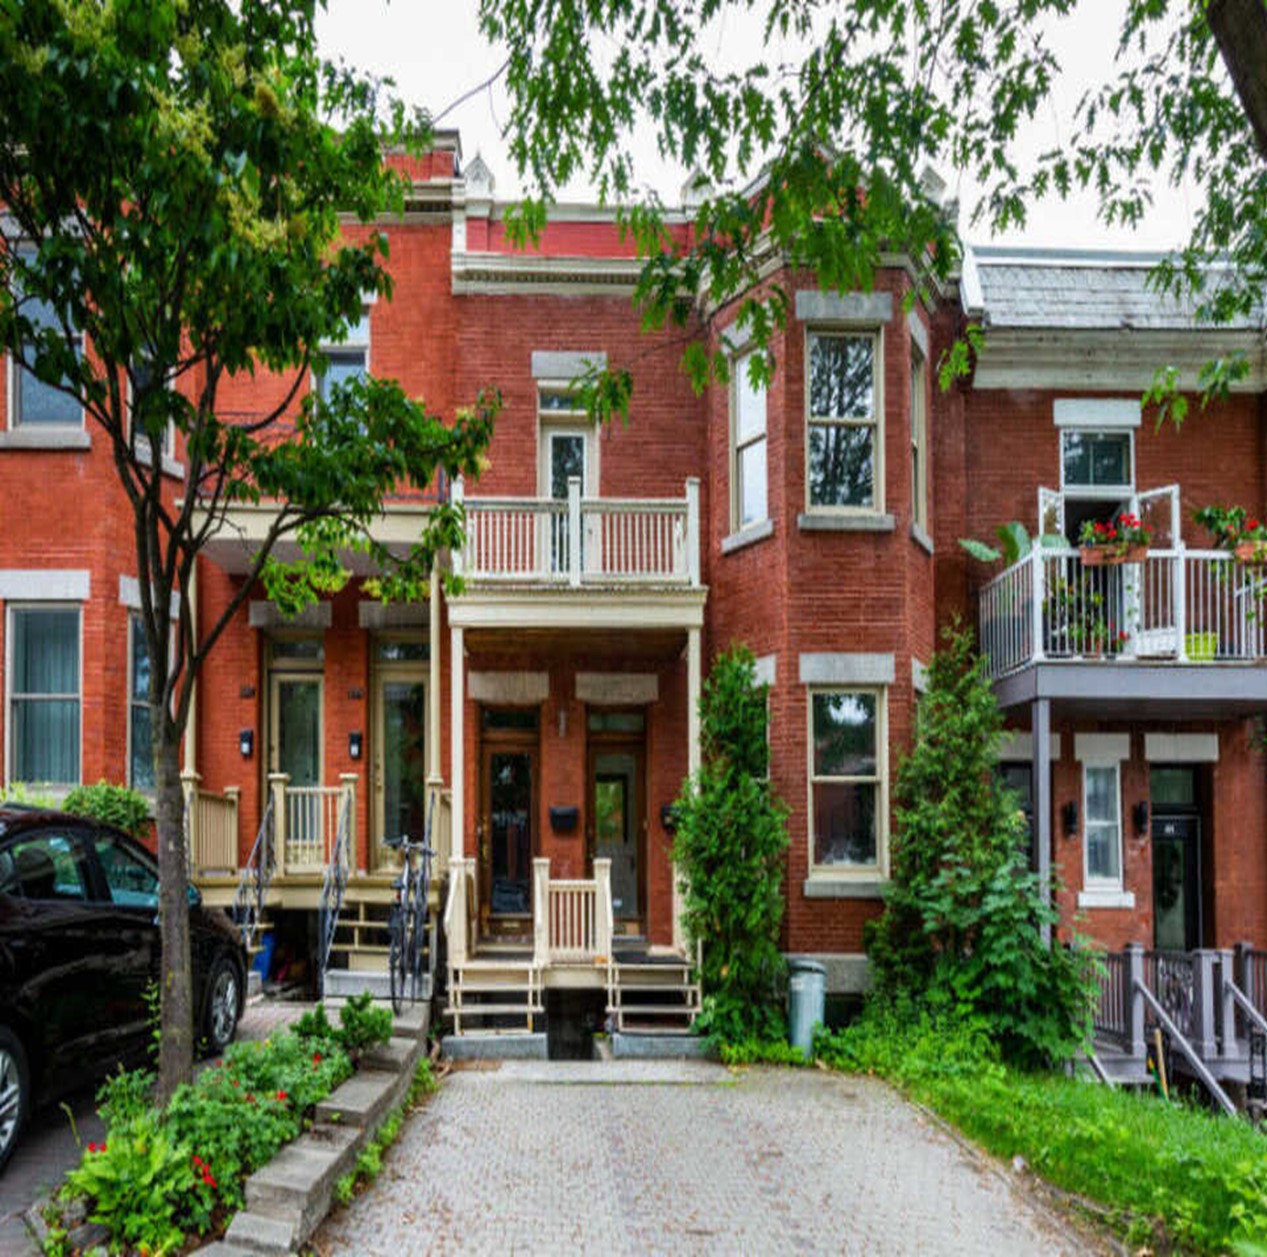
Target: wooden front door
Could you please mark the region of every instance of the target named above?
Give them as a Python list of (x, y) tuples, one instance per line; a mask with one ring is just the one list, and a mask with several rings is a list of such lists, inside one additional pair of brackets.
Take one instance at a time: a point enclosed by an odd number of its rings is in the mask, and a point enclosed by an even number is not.
[(589, 800), (587, 834), (587, 855), (590, 875), (596, 858), (610, 859), (613, 917), (619, 933), (641, 934), (646, 918), (645, 887), (645, 739), (622, 732), (597, 730), (590, 726), (587, 775)]
[(537, 754), (535, 740), (502, 736), (484, 738), (481, 757), (480, 817), (478, 822), (480, 915), (484, 932), (507, 935), (526, 935), (531, 932), (532, 906), (532, 861), (535, 851), (535, 787)]

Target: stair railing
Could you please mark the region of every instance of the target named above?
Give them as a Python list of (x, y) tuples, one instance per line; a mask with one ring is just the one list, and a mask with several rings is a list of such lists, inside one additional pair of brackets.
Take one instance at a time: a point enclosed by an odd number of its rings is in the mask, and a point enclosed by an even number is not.
[(240, 876), (233, 903), (232, 916), (241, 934), (244, 946), (248, 952), (254, 947), (266, 898), (274, 869), (274, 853), (275, 815), (272, 795), (270, 794), (251, 852)]
[(324, 984), (332, 953), (346, 887), (355, 819), (355, 777), (351, 782), (345, 781), (339, 808), (336, 834), (326, 867), (319, 906), (318, 970), (321, 990), (324, 996)]
[(1145, 1003), (1150, 1008), (1158, 1022), (1170, 1037), (1172, 1045), (1184, 1058), (1220, 1108), (1229, 1116), (1237, 1117), (1237, 1109), (1205, 1064), (1200, 1055), (1172, 1019), (1153, 992), (1143, 983), (1135, 984)]

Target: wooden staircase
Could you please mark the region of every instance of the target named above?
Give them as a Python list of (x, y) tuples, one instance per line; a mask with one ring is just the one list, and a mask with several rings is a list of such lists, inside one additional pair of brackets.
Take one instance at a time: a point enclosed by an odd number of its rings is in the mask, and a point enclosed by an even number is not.
[(541, 971), (534, 962), (531, 946), (483, 944), (476, 945), (473, 955), (449, 966), (446, 1014), (452, 1021), (454, 1035), (466, 1033), (529, 1034), (537, 1029), (537, 1019), (545, 1013)]
[(689, 1034), (701, 1007), (701, 991), (693, 962), (679, 955), (649, 953), (644, 950), (622, 952), (617, 948), (609, 967), (607, 1011), (611, 1028), (616, 1033), (667, 1035)]

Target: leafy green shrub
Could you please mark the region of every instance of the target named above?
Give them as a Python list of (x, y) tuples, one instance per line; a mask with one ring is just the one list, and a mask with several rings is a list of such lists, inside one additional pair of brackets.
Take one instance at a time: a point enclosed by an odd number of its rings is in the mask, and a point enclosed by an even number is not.
[(391, 1010), (384, 1006), (374, 1006), (370, 993), (365, 992), (349, 998), (340, 1011), (340, 1025), (337, 1029), (330, 1022), (323, 1003), (319, 1003), (296, 1022), (293, 1027), (294, 1034), (303, 1039), (332, 1039), (340, 1043), (349, 1056), (355, 1061), (370, 1047), (390, 1039), (393, 1023)]
[(11, 803), (19, 806), (54, 809), (59, 807), (59, 800), (51, 794), (40, 790), (36, 787), (19, 782), (14, 782), (0, 790), (0, 803)]
[(778, 945), (784, 904), (782, 886), (787, 808), (774, 796), (768, 778), (766, 687), (756, 684), (754, 656), (744, 647), (735, 647), (715, 659), (700, 704), (702, 764), (673, 807), (678, 821), (673, 858), (684, 880), (684, 922), (689, 939), (701, 945), (704, 1008), (696, 1027), (715, 1041), (734, 1043), (749, 1039), (764, 1042), (783, 1037), (785, 1029), (778, 991), (786, 967)]
[(722, 1063), (731, 1066), (762, 1064), (797, 1066), (809, 1064), (810, 1060), (799, 1048), (790, 1044), (784, 1039), (763, 1040), (751, 1037), (742, 1040), (721, 1043), (719, 1053)]
[(884, 916), (868, 927), (866, 938), (877, 999), (925, 1002), (932, 1009), (957, 1007), (980, 1019), (1006, 1059), (1031, 1067), (1066, 1059), (1089, 1039), (1096, 961), (1087, 951), (1044, 944), (1043, 925), (1054, 927), (1058, 916), (1028, 864), (1026, 830), (1015, 796), (1002, 785), (995, 768), (1004, 725), (981, 659), (974, 657), (969, 636), (954, 625), (930, 665), (928, 688), (917, 709), (915, 743), (898, 770), (891, 880)]
[(121, 1067), (104, 1081), (95, 1095), (98, 1111), (107, 1128), (122, 1124), (145, 1113), (152, 1105), (154, 1092), (155, 1074), (145, 1070), (124, 1071)]
[(67, 794), (62, 806), (65, 811), (94, 819), (113, 826), (137, 838), (145, 837), (149, 832), (151, 823), (149, 803), (140, 793), (126, 786), (110, 784), (103, 780), (93, 785), (77, 786)]

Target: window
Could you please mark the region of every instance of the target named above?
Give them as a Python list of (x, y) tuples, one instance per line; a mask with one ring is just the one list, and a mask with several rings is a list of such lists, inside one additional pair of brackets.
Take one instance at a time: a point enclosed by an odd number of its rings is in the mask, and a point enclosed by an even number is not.
[(880, 449), (876, 389), (876, 362), (879, 337), (875, 334), (830, 334), (818, 332), (809, 334), (807, 405), (807, 491), (809, 507), (874, 511), (881, 508), (878, 491)]
[(88, 878), (83, 847), (76, 838), (68, 834), (46, 831), (21, 836), (7, 849), (13, 871), (4, 887), (6, 893), (16, 893), (29, 900), (83, 901), (87, 899)]
[(155, 869), (113, 835), (102, 834), (95, 837), (95, 847), (113, 903), (120, 906), (153, 909), (158, 907), (158, 877)]
[(1118, 765), (1084, 765), (1085, 855), (1085, 881), (1088, 886), (1107, 886), (1119, 889), (1122, 881), (1121, 860), (1121, 797)]
[[(28, 368), (34, 364), (36, 353), (35, 346), (26, 346), (21, 353), (21, 363), (11, 362), (12, 381), (10, 427), (26, 426), (83, 427), (83, 411), (78, 399), (69, 395), (56, 385), (40, 380)], [(21, 312), (29, 319), (38, 331), (60, 328), (60, 322), (51, 304), (33, 297), (22, 298), (20, 291), (18, 297)], [(70, 348), (77, 360), (83, 357), (82, 333), (72, 333)], [(32, 246), (19, 248), (19, 256), (29, 264), (34, 264), (36, 252)]]
[(732, 511), (731, 528), (736, 531), (765, 520), (768, 516), (766, 418), (767, 410), (765, 385), (753, 385), (749, 372), (753, 355), (747, 354), (733, 363), (731, 396), (732, 414)]
[(836, 870), (878, 870), (886, 821), (882, 773), (884, 692), (872, 690), (810, 692), (812, 750), (810, 792), (812, 862), (815, 867)]
[(1129, 496), (1134, 487), (1133, 438), (1130, 432), (1113, 432), (1063, 429), (1061, 433), (1062, 486), (1071, 497), (1099, 496), (1116, 497)]
[(152, 716), (149, 697), (150, 675), (150, 662), (146, 637), (140, 616), (132, 615), (129, 619), (129, 668), (130, 684), (128, 722), (129, 782), (136, 790), (151, 792), (155, 789), (152, 747)]
[(9, 623), (9, 781), (63, 785), (80, 783), (80, 615), (79, 608), (11, 607)]
[(326, 361), (324, 367), (315, 373), (315, 387), (319, 397), (325, 400), (332, 385), (345, 385), (364, 378), (369, 372), (370, 326), (368, 310), (364, 310), (359, 320), (349, 327), (345, 335), (339, 340), (322, 344), (321, 349)]
[[(152, 391), (162, 387), (162, 381), (157, 379), (149, 358), (140, 358), (131, 365), (128, 381), (129, 419), (134, 422), (139, 409), (145, 404), (143, 399)], [(163, 459), (172, 460), (175, 456), (175, 423), (169, 418), (163, 432), (160, 452)], [(142, 431), (136, 435), (136, 448), (141, 462), (149, 461), (150, 443), (147, 435)]]
[(926, 410), (926, 365), (922, 355), (915, 351), (912, 355), (910, 378), (910, 428), (912, 483), (912, 521), (919, 529), (928, 530), (928, 456)]

